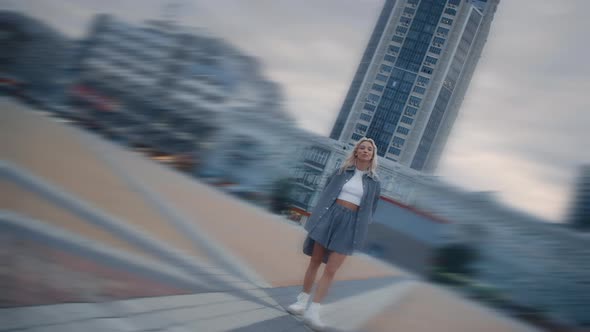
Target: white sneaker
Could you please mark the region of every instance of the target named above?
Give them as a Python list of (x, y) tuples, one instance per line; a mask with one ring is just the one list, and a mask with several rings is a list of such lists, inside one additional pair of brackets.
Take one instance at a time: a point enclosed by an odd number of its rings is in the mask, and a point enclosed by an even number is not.
[(287, 309), (288, 312), (295, 315), (302, 315), (306, 309), (310, 294), (309, 294), (302, 292), (297, 296), (297, 302), (294, 303), (290, 305)]
[(312, 302), (312, 303), (309, 307), (305, 313), (303, 318), (305, 323), (315, 331), (322, 331), (324, 330), (326, 326), (321, 322), (320, 317), (319, 310), (320, 312), (320, 304), (315, 302)]

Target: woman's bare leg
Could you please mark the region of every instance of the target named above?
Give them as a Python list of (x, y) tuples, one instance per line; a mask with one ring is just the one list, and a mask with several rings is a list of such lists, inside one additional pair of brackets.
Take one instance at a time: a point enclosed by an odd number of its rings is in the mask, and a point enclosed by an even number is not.
[(314, 245), (313, 251), (307, 270), (305, 274), (303, 285), (303, 292), (310, 294), (312, 288), (315, 281), (318, 269), (322, 263), (323, 257), (326, 251), (327, 250), (316, 242)]
[(322, 276), (318, 284), (314, 297), (313, 302), (321, 303), (326, 295), (336, 273), (341, 266), (345, 259), (346, 255), (334, 252), (333, 251), (330, 255)]

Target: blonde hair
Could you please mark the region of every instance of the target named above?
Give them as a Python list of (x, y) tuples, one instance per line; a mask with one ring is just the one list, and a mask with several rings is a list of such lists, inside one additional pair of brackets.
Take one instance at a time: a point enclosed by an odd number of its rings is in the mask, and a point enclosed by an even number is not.
[(357, 160), (356, 154), (359, 147), (363, 142), (368, 142), (372, 145), (373, 149), (373, 156), (370, 164), (368, 170), (369, 174), (372, 176), (376, 175), (376, 170), (378, 166), (377, 159), (377, 147), (375, 143), (371, 138), (363, 137), (356, 144), (354, 148), (350, 154), (344, 162), (339, 171), (341, 173), (348, 168), (352, 166), (356, 166), (356, 158)]

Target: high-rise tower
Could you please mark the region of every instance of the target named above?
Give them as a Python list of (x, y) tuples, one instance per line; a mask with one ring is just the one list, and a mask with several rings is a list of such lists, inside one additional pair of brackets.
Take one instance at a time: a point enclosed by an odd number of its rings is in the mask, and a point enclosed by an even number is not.
[(378, 155), (420, 171), (430, 172), (435, 169), (455, 119), (488, 35), (498, 0), (386, 0), (382, 11), (332, 130), (330, 137), (348, 143), (353, 144), (364, 136), (373, 138), (378, 146)]

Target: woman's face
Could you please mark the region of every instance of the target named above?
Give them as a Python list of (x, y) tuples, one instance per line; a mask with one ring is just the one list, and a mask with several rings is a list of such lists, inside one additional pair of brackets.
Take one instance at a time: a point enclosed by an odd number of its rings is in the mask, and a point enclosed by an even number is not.
[(368, 141), (364, 141), (358, 146), (356, 154), (357, 155), (357, 159), (361, 161), (367, 161), (367, 162), (372, 160), (374, 153), (373, 145)]

